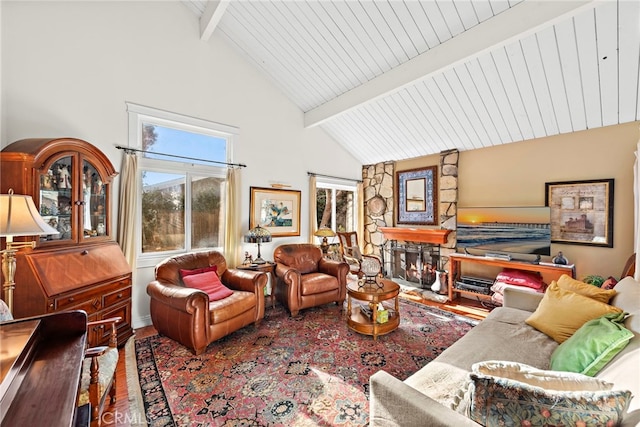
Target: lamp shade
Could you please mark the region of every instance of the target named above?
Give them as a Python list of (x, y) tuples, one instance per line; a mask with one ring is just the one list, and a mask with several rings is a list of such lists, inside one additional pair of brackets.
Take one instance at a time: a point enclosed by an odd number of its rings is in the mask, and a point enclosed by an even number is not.
[(314, 234), (315, 236), (320, 237), (332, 237), (336, 236), (336, 233), (330, 228), (326, 226), (321, 226)]
[(244, 237), (244, 241), (248, 243), (260, 243), (271, 242), (272, 238), (271, 233), (266, 229), (258, 225), (247, 232)]
[(13, 190), (9, 190), (9, 194), (0, 194), (0, 236), (4, 237), (25, 236), (59, 234), (57, 230), (46, 223), (40, 215), (34, 204), (31, 196), (13, 194)]

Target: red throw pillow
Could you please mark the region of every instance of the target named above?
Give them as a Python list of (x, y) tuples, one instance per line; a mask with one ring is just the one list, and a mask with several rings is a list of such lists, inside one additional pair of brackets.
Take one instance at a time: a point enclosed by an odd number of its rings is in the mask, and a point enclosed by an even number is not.
[(601, 289), (607, 290), (614, 289), (615, 286), (618, 282), (614, 277), (610, 276), (609, 278), (604, 281), (601, 287)]
[(200, 268), (190, 270), (186, 269), (181, 269), (179, 270), (181, 278), (187, 277), (187, 276), (206, 272), (211, 271), (217, 272), (217, 265), (212, 265), (214, 266), (211, 266)]
[(496, 277), (496, 281), (498, 281), (513, 285), (526, 287), (538, 290), (542, 290), (545, 288), (545, 284), (541, 276), (536, 272), (532, 272), (510, 269), (505, 269)]
[(197, 274), (188, 275), (182, 279), (187, 287), (198, 289), (206, 293), (209, 297), (209, 301), (215, 301), (223, 299), (233, 294), (233, 291), (223, 285), (215, 271), (208, 271)]

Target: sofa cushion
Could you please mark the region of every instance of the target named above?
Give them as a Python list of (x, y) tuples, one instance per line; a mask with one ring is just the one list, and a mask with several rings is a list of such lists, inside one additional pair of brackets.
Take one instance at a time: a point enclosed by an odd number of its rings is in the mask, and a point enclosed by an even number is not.
[(242, 316), (246, 312), (255, 310), (258, 300), (256, 294), (252, 292), (240, 291), (235, 291), (229, 296), (223, 299), (214, 301), (210, 301), (209, 305), (210, 325), (216, 325), (228, 321), (234, 318)]
[(206, 293), (209, 297), (209, 301), (215, 301), (223, 299), (233, 294), (233, 291), (223, 285), (215, 271), (208, 271), (197, 274), (190, 274), (182, 279), (187, 287), (198, 289)]
[(617, 291), (613, 289), (608, 290), (597, 287), (572, 278), (564, 273), (557, 281), (557, 285), (562, 289), (574, 292), (579, 294), (596, 300), (606, 304), (610, 301), (613, 296), (616, 295)]
[(549, 336), (559, 343), (563, 342), (567, 339), (586, 322), (599, 317), (608, 313), (621, 313), (621, 309), (595, 300), (577, 293), (563, 289), (554, 281), (549, 287), (535, 312), (525, 320), (530, 325)]
[(469, 414), (470, 418), (482, 425), (580, 425), (619, 425), (631, 400), (631, 391), (610, 390), (611, 384), (578, 374), (538, 370), (527, 366), (497, 362), (483, 362), (473, 366), (470, 375), (470, 386), (469, 391), (470, 401)]
[(626, 329), (622, 324), (626, 313), (612, 313), (587, 322), (581, 327), (568, 339), (557, 348), (552, 355), (550, 366), (552, 370), (574, 372), (592, 376), (598, 372), (617, 354), (627, 345), (633, 336), (632, 332)]
[(301, 277), (301, 295), (305, 296), (312, 295), (335, 290), (339, 288), (339, 282), (337, 278), (323, 273), (309, 273)]
[(552, 339), (524, 322), (531, 312), (507, 307), (500, 307), (493, 310), (488, 316), (453, 345), (442, 352), (439, 356), (405, 380), (407, 384), (419, 390), (431, 398), (450, 408), (458, 408), (461, 397), (460, 392), (465, 386), (471, 366), (475, 363), (487, 360), (508, 360), (523, 363), (543, 369), (548, 369), (549, 358), (559, 344)]

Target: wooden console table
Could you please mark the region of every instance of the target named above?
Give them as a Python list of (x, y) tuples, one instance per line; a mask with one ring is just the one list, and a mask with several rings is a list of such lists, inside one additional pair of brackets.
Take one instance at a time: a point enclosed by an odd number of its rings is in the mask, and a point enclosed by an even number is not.
[(491, 296), (469, 291), (463, 290), (455, 288), (455, 283), (461, 275), (462, 267), (462, 263), (469, 263), (486, 266), (538, 272), (554, 280), (565, 274), (575, 279), (575, 269), (574, 265), (562, 265), (547, 263), (541, 263), (537, 264), (518, 261), (512, 261), (503, 259), (455, 253), (449, 256), (450, 268), (450, 272), (448, 280), (448, 297), (450, 302), (458, 295), (471, 295), (483, 299), (489, 300)]

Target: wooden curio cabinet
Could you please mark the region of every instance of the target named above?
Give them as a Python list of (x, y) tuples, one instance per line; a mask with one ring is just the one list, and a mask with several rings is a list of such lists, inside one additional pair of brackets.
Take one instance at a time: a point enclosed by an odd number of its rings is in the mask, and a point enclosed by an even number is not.
[[(132, 335), (131, 322), (131, 270), (120, 249), (113, 239), (111, 213), (112, 181), (117, 173), (108, 158), (89, 142), (73, 138), (41, 139), (21, 139), (9, 145), (0, 152), (1, 171), (0, 190), (5, 194), (11, 189), (17, 194), (31, 195), (42, 217), (53, 227), (59, 231), (58, 235), (38, 236), (14, 240), (36, 240), (37, 244), (35, 250), (21, 249), (17, 255), (17, 260), (14, 297), (14, 316), (19, 318), (66, 310), (82, 309), (86, 311), (91, 321), (116, 316), (124, 318), (118, 326), (119, 345)], [(108, 331), (95, 330), (88, 332), (105, 336), (103, 342), (107, 343)]]

